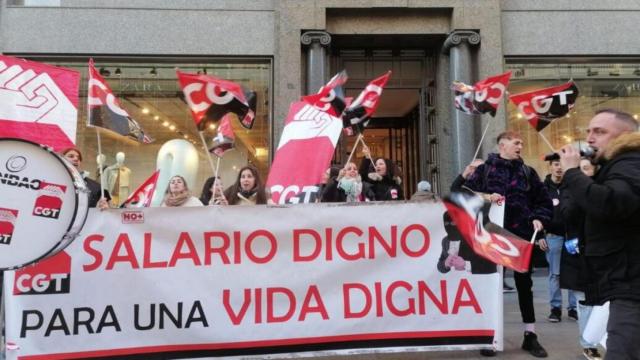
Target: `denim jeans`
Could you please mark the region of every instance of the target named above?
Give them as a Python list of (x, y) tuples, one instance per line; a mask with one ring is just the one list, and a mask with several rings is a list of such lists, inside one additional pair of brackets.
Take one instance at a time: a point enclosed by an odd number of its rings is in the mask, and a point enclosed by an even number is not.
[[(548, 234), (546, 238), (547, 244), (549, 248), (546, 253), (546, 258), (549, 265), (549, 300), (551, 308), (562, 308), (562, 293), (560, 287), (560, 267), (562, 248), (564, 245), (564, 237), (552, 234)], [(568, 289), (568, 309), (576, 309), (577, 303), (574, 291)]]

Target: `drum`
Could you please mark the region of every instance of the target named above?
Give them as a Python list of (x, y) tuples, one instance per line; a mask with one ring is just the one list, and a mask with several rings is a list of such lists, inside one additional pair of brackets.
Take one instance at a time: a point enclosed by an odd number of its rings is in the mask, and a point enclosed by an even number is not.
[(56, 254), (70, 244), (83, 227), (88, 211), (89, 192), (81, 175), (72, 165), (48, 148), (25, 140), (6, 138), (0, 138), (0, 271), (19, 268)]

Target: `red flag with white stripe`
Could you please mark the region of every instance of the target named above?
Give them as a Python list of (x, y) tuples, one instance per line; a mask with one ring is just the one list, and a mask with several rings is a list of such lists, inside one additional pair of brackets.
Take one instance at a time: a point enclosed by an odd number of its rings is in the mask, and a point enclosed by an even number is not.
[(255, 91), (251, 91), (234, 82), (209, 75), (182, 73), (184, 72), (177, 71), (178, 79), (193, 118), (199, 131), (206, 129), (211, 124), (217, 124), (227, 113), (233, 113), (237, 115), (242, 125), (248, 129), (252, 128), (255, 118), (255, 114), (257, 102), (257, 95)]
[(160, 170), (156, 170), (153, 174), (124, 201), (120, 207), (123, 208), (132, 208), (149, 207), (150, 205), (156, 189), (159, 176)]
[(151, 143), (153, 140), (146, 134), (137, 121), (132, 118), (124, 108), (120, 104), (108, 84), (94, 67), (93, 59), (89, 59), (89, 74), (87, 104), (88, 106), (88, 120), (87, 125), (100, 127), (115, 132), (120, 135), (125, 136), (142, 143)]
[(57, 67), (41, 63), (8, 56), (0, 55), (0, 137), (10, 137), (23, 139), (50, 146), (57, 151), (74, 146), (76, 139), (78, 96), (80, 73), (74, 70)]

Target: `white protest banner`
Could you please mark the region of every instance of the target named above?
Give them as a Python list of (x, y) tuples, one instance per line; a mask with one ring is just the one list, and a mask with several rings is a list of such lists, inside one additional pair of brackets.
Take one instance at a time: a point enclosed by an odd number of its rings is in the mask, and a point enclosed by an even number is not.
[(92, 209), (82, 233), (63, 253), (30, 267), (4, 274), (7, 359), (64, 359), (156, 353), (173, 358), (195, 356), (263, 356), (276, 353), (294, 356), (359, 352), (385, 352), (493, 348), (502, 349), (502, 297), (500, 278), (495, 266), (476, 256), (447, 219), (442, 203), (375, 203), (356, 205), (309, 204), (286, 207), (253, 206), (249, 207), (146, 208), (138, 210), (112, 209), (101, 212)]

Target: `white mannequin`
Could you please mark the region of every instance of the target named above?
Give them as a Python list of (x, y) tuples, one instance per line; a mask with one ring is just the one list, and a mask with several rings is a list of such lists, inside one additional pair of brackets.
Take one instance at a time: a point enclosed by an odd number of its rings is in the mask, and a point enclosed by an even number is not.
[(129, 196), (130, 190), (130, 182), (131, 170), (124, 165), (125, 155), (122, 151), (116, 154), (116, 163), (110, 166), (105, 170), (107, 182), (106, 183), (106, 188), (108, 189), (112, 196), (117, 196), (117, 200), (124, 200)]

